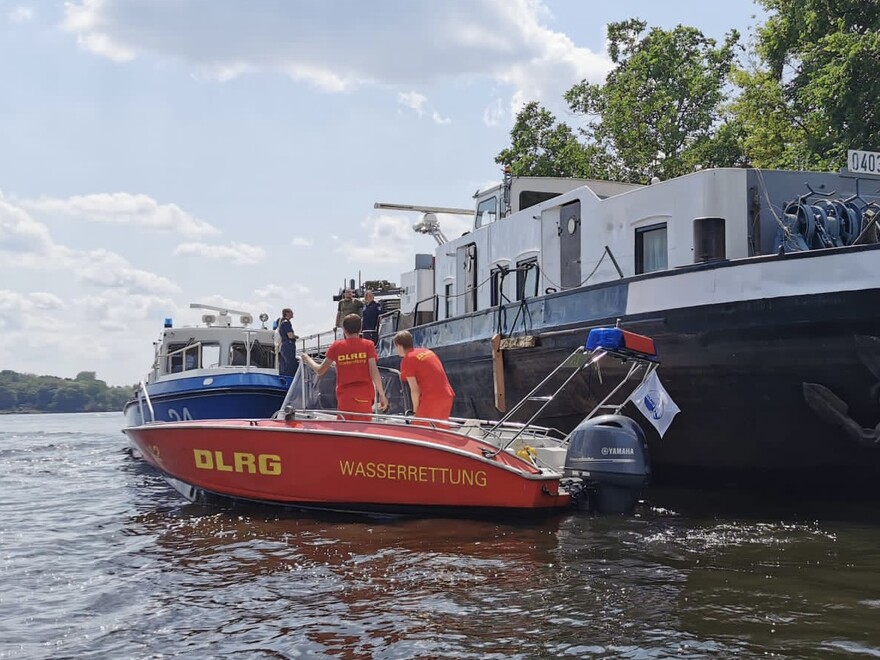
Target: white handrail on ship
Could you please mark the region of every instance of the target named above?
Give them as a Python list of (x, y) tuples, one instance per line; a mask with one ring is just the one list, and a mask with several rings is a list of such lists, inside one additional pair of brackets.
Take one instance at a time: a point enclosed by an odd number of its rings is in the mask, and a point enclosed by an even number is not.
[[(150, 422), (155, 422), (155, 413), (148, 393), (144, 381), (140, 380), (138, 387), (138, 402), (142, 423), (146, 423), (143, 408), (143, 402), (145, 399), (150, 415)], [(141, 393), (143, 393), (143, 400), (141, 397)]]
[[(323, 353), (335, 340), (339, 339), (338, 329), (334, 329), (315, 333), (298, 339), (301, 353), (306, 353), (313, 356), (319, 353)], [(328, 339), (323, 338), (329, 335)]]

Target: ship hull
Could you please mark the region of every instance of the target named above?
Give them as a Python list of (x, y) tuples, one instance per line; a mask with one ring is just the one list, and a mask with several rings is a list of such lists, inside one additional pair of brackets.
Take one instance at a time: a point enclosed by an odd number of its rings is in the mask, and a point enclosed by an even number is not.
[(267, 418), (272, 416), (281, 406), (290, 384), (291, 378), (276, 375), (252, 372), (246, 373), (206, 373), (191, 377), (160, 380), (146, 385), (146, 389), (152, 409), (152, 416), (145, 397), (136, 395), (126, 403), (123, 409), (127, 426), (137, 426), (149, 421), (168, 421), (237, 418)]
[(210, 422), (151, 424), (124, 430), (144, 458), (161, 471), (178, 490), (192, 499), (219, 498), (301, 508), (384, 513), (455, 513), (475, 516), (490, 511), (550, 513), (570, 505), (570, 497), (559, 490), (559, 476), (544, 475), (527, 462), (506, 453), (488, 459), (482, 451), (493, 447), (451, 432), (423, 427), (346, 421), (221, 420)]
[[(874, 247), (849, 258), (850, 271), (874, 281), (873, 287), (835, 288), (835, 281), (821, 287), (809, 281), (823, 266), (831, 279), (839, 271), (833, 261), (815, 253), (792, 261), (769, 259), (696, 274), (718, 289), (769, 274), (779, 286), (764, 297), (664, 308), (657, 291), (686, 289), (689, 281), (672, 274), (645, 283), (624, 281), (599, 287), (577, 289), (535, 300), (519, 310), (532, 325), (509, 334), (535, 337), (535, 346), (503, 351), (505, 401), (514, 402), (526, 395), (563, 356), (582, 344), (589, 328), (616, 324), (654, 338), (662, 363), (659, 373), (668, 392), (682, 410), (662, 439), (646, 422), (655, 476), (701, 477), (709, 470), (734, 473), (809, 472), (842, 481), (880, 476), (880, 277), (872, 274), (880, 255)], [(412, 329), (417, 344), (427, 345), (440, 356), (456, 394), (453, 415), (499, 418), (493, 395), (494, 380), (490, 339), (495, 315), (481, 323), (476, 317), (470, 319), (471, 340), (463, 336), (468, 331), (442, 322)], [(602, 382), (590, 375), (548, 407), (535, 422), (567, 432), (599, 402), (619, 374), (608, 372)], [(654, 307), (643, 302), (646, 287), (653, 291)], [(383, 352), (383, 363), (393, 367), (394, 358)], [(802, 280), (792, 282), (790, 270), (796, 268)], [(508, 320), (517, 309), (505, 310)], [(779, 295), (789, 289), (795, 295)]]

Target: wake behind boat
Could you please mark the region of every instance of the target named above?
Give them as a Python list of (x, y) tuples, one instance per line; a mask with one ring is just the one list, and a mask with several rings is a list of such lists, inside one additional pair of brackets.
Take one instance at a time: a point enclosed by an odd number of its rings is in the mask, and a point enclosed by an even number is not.
[[(488, 513), (548, 513), (568, 507), (574, 501), (585, 509), (612, 512), (629, 512), (648, 482), (650, 467), (644, 433), (635, 421), (618, 413), (627, 401), (596, 406), (569, 436), (538, 425), (473, 419), (425, 420), (399, 414), (376, 415), (362, 421), (345, 420), (338, 411), (309, 409), (308, 405), (325, 397), (332, 389), (324, 378), (315, 382), (310, 370), (300, 368), (283, 407), (272, 419), (213, 420), (146, 424), (123, 430), (147, 461), (157, 467), (180, 492), (192, 500), (223, 498), (297, 507), (362, 512), (473, 515)], [(643, 385), (659, 365), (650, 340), (616, 329), (591, 333), (586, 345), (575, 350), (518, 407), (537, 406), (532, 419), (583, 372), (596, 369), (601, 361), (615, 358), (630, 365), (614, 394), (622, 392), (626, 383), (640, 376)], [(399, 395), (388, 399), (399, 410), (408, 402), (397, 372), (391, 372), (386, 390), (396, 381)], [(556, 388), (548, 397), (538, 392), (544, 386)], [(564, 379), (560, 385), (550, 384), (556, 375)], [(596, 414), (611, 409), (614, 414)]]
[[(148, 421), (192, 420), (243, 417), (268, 417), (278, 410), (283, 401), (292, 379), (278, 374), (272, 331), (264, 326), (269, 316), (261, 314), (262, 327), (253, 327), (253, 316), (248, 313), (225, 308), (193, 303), (190, 308), (213, 311), (202, 316), (203, 325), (174, 327), (171, 319), (166, 319), (162, 334), (155, 346), (154, 360), (146, 379), (140, 383), (133, 396), (124, 406), (127, 426), (136, 426)], [(234, 316), (238, 316), (238, 324), (233, 324)]]

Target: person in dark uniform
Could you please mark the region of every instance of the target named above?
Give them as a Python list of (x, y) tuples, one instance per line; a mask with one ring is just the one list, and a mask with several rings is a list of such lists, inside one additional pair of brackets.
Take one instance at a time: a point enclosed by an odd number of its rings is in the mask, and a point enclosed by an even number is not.
[(281, 345), (279, 355), (280, 360), (279, 367), (279, 374), (285, 376), (294, 376), (298, 367), (298, 363), (296, 359), (296, 345), (295, 343), (298, 338), (295, 334), (292, 327), (292, 321), (293, 313), (291, 308), (284, 308), (282, 312), (281, 322), (279, 328), (279, 332), (281, 339)]
[(379, 317), (382, 312), (382, 305), (376, 301), (372, 290), (367, 290), (364, 297), (364, 305), (361, 316), (362, 318), (362, 336), (376, 344), (378, 339), (378, 333)]

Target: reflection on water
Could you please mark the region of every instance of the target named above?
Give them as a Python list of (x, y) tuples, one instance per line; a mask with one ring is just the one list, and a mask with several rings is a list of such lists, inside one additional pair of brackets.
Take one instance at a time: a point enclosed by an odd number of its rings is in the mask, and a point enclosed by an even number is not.
[(0, 427), (0, 487), (5, 495), (0, 533), (4, 584), (0, 622), (0, 657), (228, 657), (267, 658), (324, 656), (398, 658), (426, 657), (497, 658), (574, 657), (809, 657), (880, 656), (880, 526), (874, 517), (838, 507), (814, 518), (808, 515), (819, 508), (745, 501), (741, 496), (715, 502), (704, 493), (659, 492), (632, 518), (563, 515), (535, 524), (458, 520), (349, 517), (238, 507), (218, 509), (186, 504), (147, 466), (122, 449), (121, 417), (53, 416), (41, 430), (38, 416)]

